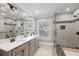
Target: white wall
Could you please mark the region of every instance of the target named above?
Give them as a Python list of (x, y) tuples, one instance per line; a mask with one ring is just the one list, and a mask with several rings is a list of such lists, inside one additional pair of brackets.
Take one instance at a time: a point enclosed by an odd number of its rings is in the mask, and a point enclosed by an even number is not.
[(79, 14), (79, 8), (77, 9), (73, 12), (73, 15), (77, 15), (78, 12)]
[(57, 14), (56, 17), (56, 21), (64, 21), (73, 20), (73, 16), (71, 12), (70, 14)]
[(77, 9), (73, 12), (73, 16), (76, 15), (78, 16), (73, 18), (75, 19), (78, 18), (79, 18), (79, 8)]
[(55, 17), (54, 15), (51, 19), (51, 39), (54, 43), (55, 39), (55, 27), (54, 20), (55, 22)]

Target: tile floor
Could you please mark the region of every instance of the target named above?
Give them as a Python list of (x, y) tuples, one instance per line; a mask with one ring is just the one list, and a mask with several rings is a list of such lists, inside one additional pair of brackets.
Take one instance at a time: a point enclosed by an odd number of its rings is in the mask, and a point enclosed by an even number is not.
[[(40, 47), (37, 51), (34, 56), (56, 56), (56, 50), (53, 43), (44, 42), (40, 42), (39, 45)], [(67, 57), (68, 56), (79, 56), (79, 52), (70, 51), (64, 50), (64, 51)]]
[(37, 51), (34, 56), (55, 56), (56, 55), (54, 45), (53, 43), (43, 42), (41, 42), (39, 43), (40, 47)]

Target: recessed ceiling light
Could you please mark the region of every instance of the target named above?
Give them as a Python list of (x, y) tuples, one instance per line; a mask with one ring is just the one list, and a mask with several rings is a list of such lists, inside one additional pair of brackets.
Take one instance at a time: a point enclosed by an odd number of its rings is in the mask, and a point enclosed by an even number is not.
[(70, 9), (71, 8), (67, 8), (66, 11), (69, 11)]
[(38, 14), (39, 12), (39, 10), (35, 10), (35, 13)]

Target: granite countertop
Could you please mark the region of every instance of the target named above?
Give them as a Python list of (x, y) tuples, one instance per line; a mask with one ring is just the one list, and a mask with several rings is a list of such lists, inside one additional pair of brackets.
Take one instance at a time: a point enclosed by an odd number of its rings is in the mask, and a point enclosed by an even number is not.
[(6, 51), (7, 52), (23, 44), (37, 37), (39, 37), (39, 35), (32, 35), (34, 36), (22, 37), (17, 37), (14, 42), (10, 42), (10, 40), (8, 39), (4, 39), (0, 40), (0, 50)]

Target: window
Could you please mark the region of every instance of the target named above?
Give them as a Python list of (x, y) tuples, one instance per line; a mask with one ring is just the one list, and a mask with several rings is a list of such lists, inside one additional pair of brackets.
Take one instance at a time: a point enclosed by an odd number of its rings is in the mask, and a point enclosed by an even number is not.
[(40, 37), (49, 37), (49, 30), (50, 24), (48, 20), (40, 20), (39, 23), (39, 33)]

